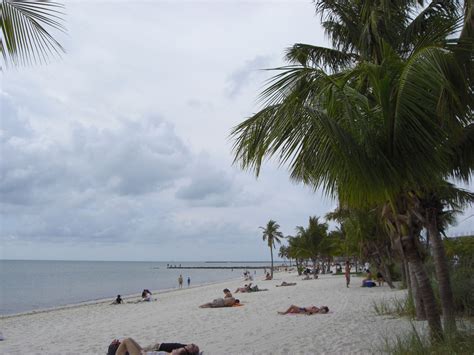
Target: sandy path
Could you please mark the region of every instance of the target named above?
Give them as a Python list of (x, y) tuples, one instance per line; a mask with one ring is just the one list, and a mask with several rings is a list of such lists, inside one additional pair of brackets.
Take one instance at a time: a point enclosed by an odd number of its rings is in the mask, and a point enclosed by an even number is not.
[[(392, 336), (410, 329), (410, 323), (406, 320), (377, 316), (373, 310), (373, 301), (403, 296), (404, 291), (392, 291), (387, 286), (370, 289), (358, 287), (360, 280), (356, 278), (352, 279), (353, 287), (346, 289), (344, 277), (328, 275), (316, 280), (302, 281), (295, 274), (277, 273), (274, 281), (254, 281), (261, 288), (270, 288), (267, 292), (236, 294), (245, 305), (241, 307), (218, 309), (199, 309), (198, 305), (221, 296), (224, 286), (234, 290), (245, 282), (234, 281), (154, 295), (158, 298), (157, 302), (113, 306), (106, 303), (94, 304), (34, 314), (0, 318), (0, 328), (6, 340), (0, 343), (0, 354), (105, 354), (111, 339), (130, 336), (143, 345), (161, 341), (193, 342), (198, 344), (205, 354), (346, 354), (378, 352), (385, 337)], [(278, 315), (276, 311), (286, 309), (290, 304), (303, 305), (327, 305), (331, 310), (330, 314), (309, 316), (301, 315)], [(299, 283), (293, 287), (274, 287), (283, 280)]]

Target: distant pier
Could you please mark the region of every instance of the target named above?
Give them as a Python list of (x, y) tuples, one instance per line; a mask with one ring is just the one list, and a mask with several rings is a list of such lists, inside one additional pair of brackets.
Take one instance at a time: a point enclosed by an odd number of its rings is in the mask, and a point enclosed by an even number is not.
[(167, 266), (167, 269), (270, 269), (270, 266), (180, 266), (171, 265)]

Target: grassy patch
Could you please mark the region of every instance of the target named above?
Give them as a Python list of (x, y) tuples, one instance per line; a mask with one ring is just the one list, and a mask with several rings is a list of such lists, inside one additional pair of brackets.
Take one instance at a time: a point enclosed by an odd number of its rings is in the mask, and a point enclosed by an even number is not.
[(395, 355), (419, 355), (431, 354), (438, 355), (443, 355), (447, 354), (451, 355), (472, 354), (474, 347), (474, 336), (472, 327), (466, 328), (460, 331), (445, 334), (444, 339), (434, 343), (430, 343), (429, 339), (418, 332), (412, 324), (412, 331), (404, 336), (400, 336), (393, 340), (385, 340), (385, 347), (381, 350), (384, 352)]
[(383, 300), (378, 302), (374, 301), (373, 306), (374, 310), (377, 315), (390, 315), (394, 316), (403, 317), (415, 318), (416, 314), (414, 305), (412, 299), (407, 294), (403, 299), (397, 298), (393, 298), (389, 300)]

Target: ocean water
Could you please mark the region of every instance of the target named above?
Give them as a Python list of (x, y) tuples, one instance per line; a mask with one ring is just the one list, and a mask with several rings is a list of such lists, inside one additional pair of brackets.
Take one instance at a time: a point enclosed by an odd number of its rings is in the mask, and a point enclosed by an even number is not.
[[(0, 260), (0, 315), (5, 315), (31, 311), (108, 298), (113, 298), (118, 294), (125, 296), (135, 294), (141, 294), (142, 289), (159, 290), (177, 288), (179, 275), (182, 274), (185, 281), (183, 287), (187, 287), (187, 278), (191, 277), (191, 286), (237, 278), (241, 276), (244, 270), (240, 269), (229, 270), (225, 269), (167, 269), (168, 262), (120, 262), (98, 261), (36, 261)], [(270, 263), (256, 263), (252, 262), (236, 263), (172, 262), (171, 265), (196, 266), (266, 266)], [(263, 270), (257, 268), (256, 275), (263, 275)]]

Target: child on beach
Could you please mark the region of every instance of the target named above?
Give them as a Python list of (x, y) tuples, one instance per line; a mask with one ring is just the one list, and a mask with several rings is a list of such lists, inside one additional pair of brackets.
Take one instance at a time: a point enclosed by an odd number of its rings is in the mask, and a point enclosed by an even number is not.
[(180, 288), (182, 288), (183, 284), (183, 277), (181, 274), (178, 278), (179, 289)]
[(117, 297), (114, 302), (111, 303), (114, 304), (122, 304), (123, 302), (123, 298), (122, 300), (121, 295), (117, 295)]
[(152, 294), (148, 289), (144, 289), (142, 293), (142, 301), (150, 302), (151, 300), (151, 296)]

